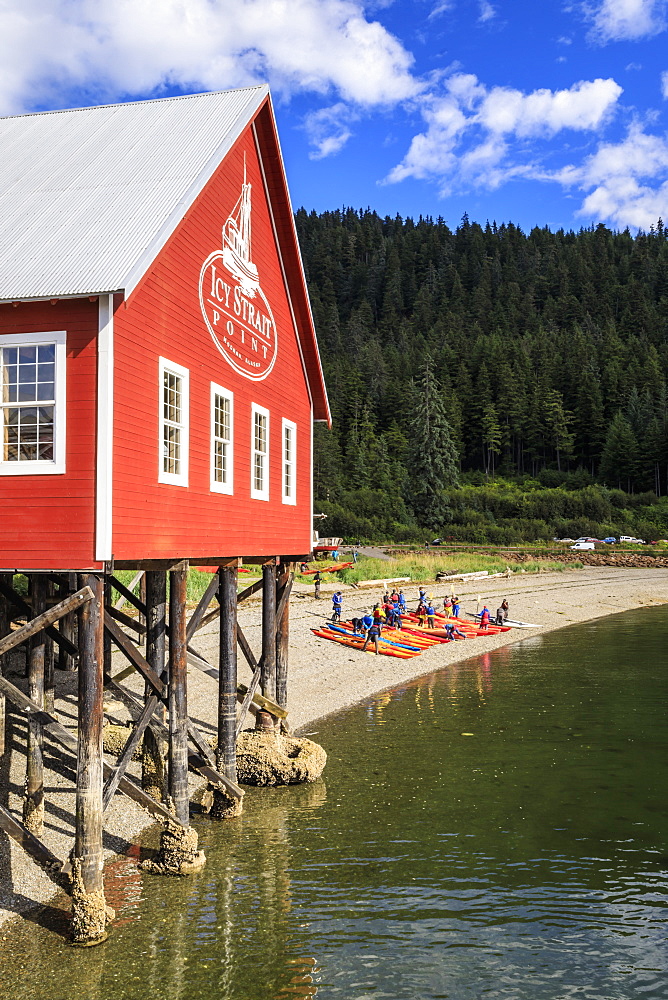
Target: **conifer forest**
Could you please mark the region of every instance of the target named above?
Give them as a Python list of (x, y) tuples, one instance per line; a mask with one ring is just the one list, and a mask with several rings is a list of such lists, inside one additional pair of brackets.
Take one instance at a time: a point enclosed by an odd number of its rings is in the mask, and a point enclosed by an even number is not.
[(602, 224), (576, 232), (536, 228), (527, 234), (513, 224), (481, 226), (465, 217), (454, 231), (441, 219), (380, 218), (375, 212), (347, 209), (316, 214), (300, 209), (296, 219), (333, 415), (333, 430), (315, 425), (315, 510), (328, 514), (325, 533), (376, 540), (419, 541), (434, 533), (460, 541), (506, 544), (584, 534), (633, 534), (652, 540), (668, 536), (668, 234), (661, 221), (647, 233), (613, 232)]

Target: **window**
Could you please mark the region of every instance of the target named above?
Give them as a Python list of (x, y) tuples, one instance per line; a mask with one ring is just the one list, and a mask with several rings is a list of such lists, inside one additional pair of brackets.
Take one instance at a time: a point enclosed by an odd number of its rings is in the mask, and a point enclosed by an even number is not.
[(212, 382), (211, 387), (211, 474), (210, 489), (214, 492), (231, 495), (233, 491), (233, 394)]
[(160, 466), (158, 480), (162, 483), (183, 486), (188, 486), (189, 407), (189, 370), (160, 357), (160, 371), (161, 403), (160, 418), (161, 438), (160, 442), (161, 452)]
[(1, 439), (0, 474), (7, 475), (65, 473), (66, 363), (66, 335), (64, 331), (14, 335), (0, 337), (0, 433)]
[(252, 403), (251, 450), (251, 498), (269, 501), (269, 411)]
[(296, 423), (283, 418), (282, 425), (283, 454), (282, 489), (282, 503), (296, 505)]

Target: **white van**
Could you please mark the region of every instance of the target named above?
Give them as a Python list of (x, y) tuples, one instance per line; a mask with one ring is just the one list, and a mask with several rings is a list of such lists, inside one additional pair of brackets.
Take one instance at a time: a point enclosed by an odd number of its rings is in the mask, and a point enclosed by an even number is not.
[(569, 547), (572, 550), (594, 550), (596, 545), (592, 542), (578, 541)]

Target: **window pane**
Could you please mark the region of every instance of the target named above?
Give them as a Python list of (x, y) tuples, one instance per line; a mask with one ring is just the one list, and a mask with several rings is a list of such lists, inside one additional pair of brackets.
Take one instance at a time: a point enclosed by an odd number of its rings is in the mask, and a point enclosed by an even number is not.
[(55, 387), (53, 382), (45, 382), (43, 383), (39, 383), (37, 387), (37, 399), (41, 401), (51, 400), (55, 400)]
[(37, 349), (34, 345), (30, 347), (23, 347), (19, 348), (19, 364), (35, 364), (37, 357)]
[(39, 443), (39, 459), (43, 461), (53, 461), (53, 448), (52, 444), (45, 444)]
[(36, 385), (34, 382), (27, 384), (18, 384), (18, 402), (31, 402), (36, 400)]
[(38, 347), (38, 359), (40, 363), (45, 362), (55, 362), (55, 344), (50, 344), (48, 345), (43, 345)]
[(37, 444), (25, 444), (22, 442), (20, 446), (20, 452), (19, 461), (35, 461), (37, 458)]
[(258, 491), (262, 491), (264, 487), (264, 457), (262, 454), (256, 453), (254, 457), (254, 488)]
[(16, 365), (18, 361), (18, 348), (4, 348), (4, 361), (6, 365)]

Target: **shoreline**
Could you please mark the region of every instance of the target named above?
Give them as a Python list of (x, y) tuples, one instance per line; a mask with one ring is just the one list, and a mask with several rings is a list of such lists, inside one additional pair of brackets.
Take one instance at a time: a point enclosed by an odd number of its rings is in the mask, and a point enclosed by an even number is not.
[[(668, 604), (668, 569), (588, 568), (470, 581), (458, 588), (464, 618), (475, 607), (477, 595), (494, 610), (504, 596), (509, 600), (511, 618), (540, 622), (539, 628), (522, 629), (429, 648), (419, 656), (407, 660), (368, 654), (311, 635), (318, 618), (331, 616), (331, 593), (338, 588), (344, 593), (344, 618), (371, 607), (382, 593), (382, 588), (360, 590), (334, 583), (323, 586), (321, 600), (316, 602), (308, 586), (295, 584), (290, 603), (289, 723), (297, 735), (322, 720), (385, 691), (498, 648), (576, 624), (638, 608)], [(57, 896), (59, 892), (44, 873), (5, 835), (0, 833), (0, 925), (9, 932), (7, 921), (25, 918)], [(44, 841), (59, 857), (66, 857), (72, 837), (62, 820), (74, 812), (74, 792), (67, 765), (60, 773), (61, 754), (53, 752), (54, 771), (45, 760), (46, 809)], [(116, 795), (105, 818), (105, 862), (126, 854), (145, 830), (156, 825), (150, 816), (124, 796)], [(190, 666), (188, 696), (190, 716), (207, 735), (215, 735), (216, 681)], [(8, 789), (9, 808), (20, 816), (25, 757), (14, 751), (11, 762), (2, 765), (0, 780)], [(252, 646), (258, 649), (261, 630), (261, 603), (253, 598), (239, 607), (239, 620)], [(217, 650), (217, 631), (215, 623), (195, 635), (192, 645), (206, 658), (214, 663)], [(59, 673), (58, 707), (65, 722), (74, 696), (74, 677)], [(426, 583), (427, 592), (438, 599), (451, 585)], [(251, 672), (240, 655), (239, 681), (247, 684)], [(418, 584), (409, 584), (404, 589), (409, 606), (413, 606)], [(106, 716), (117, 717), (120, 710), (117, 702), (107, 701)], [(20, 733), (23, 721), (12, 713), (11, 725)], [(192, 775), (191, 794), (201, 785), (201, 780)]]

